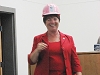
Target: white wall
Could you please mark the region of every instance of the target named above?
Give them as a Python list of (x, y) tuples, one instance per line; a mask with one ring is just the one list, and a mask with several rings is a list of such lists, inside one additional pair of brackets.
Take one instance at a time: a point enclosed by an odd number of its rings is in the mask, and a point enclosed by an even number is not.
[(55, 4), (57, 2), (58, 6), (60, 7), (61, 15), (61, 22), (60, 26), (61, 24), (60, 29), (61, 31), (66, 33), (72, 35), (74, 39), (76, 47), (77, 47), (77, 51), (79, 52), (80, 51), (93, 51), (94, 49), (94, 44), (98, 43), (97, 42), (97, 40), (100, 35), (99, 31), (100, 33), (100, 1), (92, 0), (73, 0), (75, 1), (68, 0), (67, 2), (64, 0), (58, 2), (56, 0)]
[(98, 0), (72, 0), (60, 0), (62, 1), (54, 0), (8, 0), (0, 0), (0, 5), (3, 6), (9, 7), (16, 8), (16, 23), (17, 47), (18, 65), (18, 75), (28, 75), (28, 67), (27, 58), (27, 54), (30, 53), (32, 45), (33, 39), (34, 36), (38, 34), (42, 33), (46, 31), (46, 29), (42, 21), (42, 10), (45, 4), (50, 3), (54, 3), (58, 5), (60, 9), (61, 15), (61, 21), (59, 29), (63, 32), (65, 33), (73, 36), (78, 53), (80, 51), (93, 51), (93, 46), (97, 41), (97, 40), (100, 35), (100, 28), (99, 30), (100, 24), (100, 1)]

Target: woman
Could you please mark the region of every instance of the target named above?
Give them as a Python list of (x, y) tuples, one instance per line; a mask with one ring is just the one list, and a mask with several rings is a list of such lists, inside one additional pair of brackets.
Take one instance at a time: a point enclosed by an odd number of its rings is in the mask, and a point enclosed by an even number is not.
[(34, 41), (31, 53), (28, 56), (28, 60), (29, 64), (32, 64), (30, 65), (37, 63), (34, 75), (82, 75), (81, 70), (82, 72), (79, 60), (76, 52), (76, 48), (75, 48), (73, 40), (71, 36), (61, 33), (58, 29), (60, 20), (60, 14), (58, 10), (58, 7), (56, 5), (52, 4), (48, 4), (44, 7), (42, 17), (43, 15), (43, 21), (47, 29), (47, 32), (36, 36), (34, 37)]

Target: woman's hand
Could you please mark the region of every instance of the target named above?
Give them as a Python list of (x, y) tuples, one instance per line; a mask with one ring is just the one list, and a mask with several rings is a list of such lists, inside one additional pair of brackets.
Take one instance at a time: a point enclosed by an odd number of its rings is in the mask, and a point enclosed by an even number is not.
[(36, 50), (38, 50), (38, 52), (42, 52), (41, 51), (46, 49), (48, 45), (42, 42), (41, 42), (37, 44), (37, 46)]

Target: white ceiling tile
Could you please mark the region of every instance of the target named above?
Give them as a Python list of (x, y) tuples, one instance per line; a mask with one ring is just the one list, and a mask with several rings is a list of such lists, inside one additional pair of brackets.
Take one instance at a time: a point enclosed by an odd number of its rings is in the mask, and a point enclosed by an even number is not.
[(60, 1), (56, 0), (53, 0), (53, 3), (59, 5), (69, 4), (80, 3), (90, 2), (99, 1), (97, 0), (58, 0)]
[(25, 0), (27, 1), (35, 3), (43, 4), (47, 4), (52, 2), (52, 0)]

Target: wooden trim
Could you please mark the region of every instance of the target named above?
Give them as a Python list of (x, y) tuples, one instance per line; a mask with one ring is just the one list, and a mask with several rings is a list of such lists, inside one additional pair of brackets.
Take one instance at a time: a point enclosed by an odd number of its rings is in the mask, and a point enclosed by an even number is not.
[[(1, 39), (2, 41), (1, 34), (1, 30), (0, 32), (0, 62), (2, 62), (2, 42)], [(2, 67), (0, 67), (0, 75), (2, 75)], [(0, 18), (0, 27), (1, 25), (1, 16)]]
[(85, 54), (100, 54), (100, 51), (93, 51), (89, 52), (77, 52), (78, 55)]

